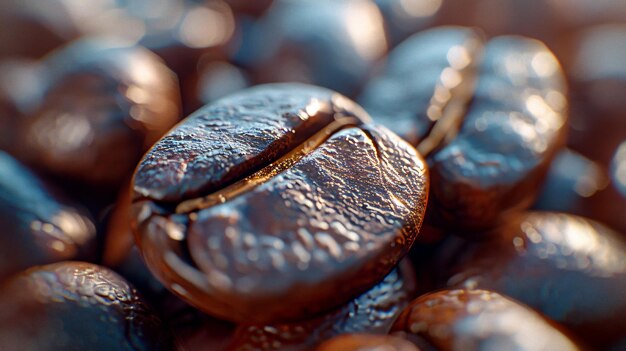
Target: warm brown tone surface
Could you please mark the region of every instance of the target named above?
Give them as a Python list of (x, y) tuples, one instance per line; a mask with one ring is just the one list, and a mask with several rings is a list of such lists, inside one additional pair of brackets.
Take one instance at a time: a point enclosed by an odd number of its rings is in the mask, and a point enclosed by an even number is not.
[(444, 290), (422, 296), (411, 303), (396, 320), (391, 332), (402, 332), (422, 338), (440, 350), (461, 350), (465, 351), (480, 350), (524, 350), (533, 351), (548, 350), (574, 351), (580, 349), (553, 324), (539, 314), (529, 308), (499, 294), (483, 290)]
[(6, 153), (0, 151), (0, 282), (10, 275), (32, 266), (71, 259), (87, 259), (95, 256), (95, 225), (89, 215), (77, 204), (62, 198), (54, 188)]
[(384, 128), (363, 124), (369, 117), (354, 103), (331, 91), (304, 85), (264, 85), (244, 91), (210, 105), (193, 115), (157, 143), (137, 169), (134, 185), (138, 242), (151, 269), (172, 289), (198, 307), (223, 318), (245, 322), (263, 322), (304, 318), (336, 306), (359, 294), (386, 275), (410, 247), (420, 226), (425, 208), (428, 182), (425, 165), (414, 149)]
[(229, 346), (229, 350), (245, 351), (260, 350), (284, 350), (289, 351), (310, 350), (320, 343), (337, 335), (349, 333), (386, 333), (397, 316), (412, 298), (414, 289), (413, 272), (408, 262), (402, 262), (399, 269), (393, 271), (380, 282), (366, 292), (339, 308), (323, 315), (306, 321), (283, 324), (276, 324), (247, 326), (243, 325), (238, 328), (233, 340)]
[(109, 269), (91, 264), (79, 262), (63, 262), (30, 269), (7, 281), (0, 289), (0, 344), (3, 350), (11, 351), (62, 350), (168, 350), (168, 336), (158, 318), (137, 293), (124, 279)]
[(617, 338), (626, 334), (626, 325), (623, 317), (626, 312), (626, 243), (621, 235), (598, 223), (583, 218), (565, 214), (536, 212), (528, 214), (504, 228), (497, 230), (492, 239), (478, 242), (464, 242), (460, 240), (449, 240), (440, 256), (439, 269), (435, 275), (439, 275), (441, 282), (452, 287), (467, 287), (493, 290), (514, 298), (541, 312), (550, 318), (570, 328), (594, 344), (609, 344)]
[(180, 101), (176, 78), (157, 56), (143, 48), (105, 40), (82, 40), (60, 49), (45, 59), (39, 68), (38, 94), (43, 94), (43, 98), (34, 93), (28, 105), (30, 112), (20, 117), (15, 143), (3, 146), (8, 140), (0, 140), (0, 146), (7, 148), (21, 159), (41, 170), (58, 177), (103, 186), (120, 186), (123, 180), (129, 176), (143, 152), (179, 119)]
[(432, 213), (434, 221), (440, 226), (473, 229), (486, 229), (506, 220), (513, 213), (530, 206), (551, 160), (564, 141), (567, 120), (565, 83), (558, 61), (542, 43), (522, 37), (507, 36), (485, 41), (477, 31), (458, 27), (444, 27), (423, 32), (410, 37), (389, 54), (384, 71), (367, 85), (360, 101), (377, 122), (387, 125), (414, 145), (427, 157), (432, 173)]
[(319, 351), (420, 351), (416, 346), (407, 340), (398, 337), (383, 335), (353, 334), (348, 334), (336, 337), (320, 345), (316, 350)]

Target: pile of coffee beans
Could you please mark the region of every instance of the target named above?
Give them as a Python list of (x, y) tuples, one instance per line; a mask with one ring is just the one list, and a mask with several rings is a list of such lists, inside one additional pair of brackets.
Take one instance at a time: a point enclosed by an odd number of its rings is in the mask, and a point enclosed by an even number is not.
[(399, 350), (626, 350), (626, 64), (626, 2), (605, 0), (485, 0), (461, 2), (450, 0), (213, 0), (127, 1), (7, 0), (0, 7), (0, 145), (0, 351), (47, 350)]

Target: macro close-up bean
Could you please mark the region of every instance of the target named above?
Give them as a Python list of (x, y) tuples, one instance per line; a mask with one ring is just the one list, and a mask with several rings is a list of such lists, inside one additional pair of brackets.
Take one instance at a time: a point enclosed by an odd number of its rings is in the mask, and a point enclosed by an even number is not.
[(315, 351), (445, 351), (626, 350), (626, 0), (255, 0), (138, 0), (134, 1), (0, 0), (0, 270), (0, 350)]

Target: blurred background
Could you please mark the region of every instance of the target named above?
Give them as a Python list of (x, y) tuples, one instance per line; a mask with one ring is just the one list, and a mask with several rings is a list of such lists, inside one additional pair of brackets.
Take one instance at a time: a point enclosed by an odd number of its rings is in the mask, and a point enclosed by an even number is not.
[[(303, 82), (327, 87), (357, 100), (369, 79), (382, 70), (388, 53), (409, 37), (438, 26), (466, 26), (476, 28), (487, 38), (505, 35), (527, 36), (542, 41), (553, 51), (564, 71), (568, 85), (569, 117), (567, 147), (556, 156), (533, 209), (569, 212), (596, 220), (626, 234), (626, 0), (180, 0), (4, 0), (0, 2), (0, 151), (0, 175), (4, 175), (7, 189), (45, 189), (5, 195), (11, 201), (38, 202), (37, 213), (73, 239), (52, 245), (54, 254), (43, 252), (32, 263), (16, 258), (20, 253), (3, 257), (15, 264), (0, 273), (0, 278), (34, 264), (63, 259), (84, 259), (116, 267), (140, 286), (158, 290), (160, 285), (143, 275), (137, 253), (130, 254), (132, 240), (127, 221), (130, 176), (143, 154), (170, 128), (203, 105), (248, 86), (271, 82)], [(35, 232), (52, 232), (52, 228), (26, 220), (24, 227)], [(28, 168), (13, 172), (13, 158)]]

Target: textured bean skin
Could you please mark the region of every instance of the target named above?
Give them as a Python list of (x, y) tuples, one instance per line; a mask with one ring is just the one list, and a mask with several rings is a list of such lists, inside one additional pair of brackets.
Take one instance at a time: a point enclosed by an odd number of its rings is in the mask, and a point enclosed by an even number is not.
[(88, 184), (103, 186), (119, 186), (129, 175), (144, 151), (179, 119), (180, 100), (176, 78), (157, 56), (143, 48), (99, 39), (84, 39), (62, 48), (52, 54), (41, 64), (40, 75), (41, 96), (31, 96), (30, 111), (25, 116), (15, 132), (18, 136), (16, 144), (4, 146), (19, 158), (45, 172), (63, 179), (67, 178)]
[(161, 322), (151, 309), (146, 306), (137, 293), (124, 279), (106, 268), (91, 264), (78, 262), (63, 262), (30, 269), (8, 281), (0, 289), (0, 349), (9, 351), (28, 350), (169, 350), (168, 334), (164, 332)]
[(537, 350), (581, 350), (578, 346), (559, 330), (556, 325), (529, 308), (497, 293), (483, 290), (443, 290), (422, 296), (412, 302), (397, 319), (392, 328), (392, 332), (423, 339), (438, 350)]
[(406, 252), (412, 243), (423, 219), (428, 183), (425, 165), (414, 149), (384, 128), (362, 124), (370, 118), (357, 106), (342, 96), (325, 89), (293, 84), (279, 84), (253, 88), (223, 99), (200, 110), (168, 134), (146, 155), (135, 176), (135, 216), (138, 244), (151, 270), (175, 292), (202, 310), (226, 319), (248, 323), (262, 323), (306, 318), (338, 305), (361, 293), (385, 276)]
[(379, 283), (363, 294), (337, 309), (315, 318), (306, 321), (283, 324), (257, 325), (247, 326), (243, 325), (238, 328), (228, 349), (241, 351), (250, 350), (310, 350), (320, 343), (337, 335), (349, 333), (386, 333), (401, 310), (405, 307), (412, 296), (414, 288), (413, 271), (408, 262), (402, 262), (399, 269), (393, 271)]
[(334, 120), (334, 114), (347, 115), (365, 121), (370, 120), (367, 115), (347, 99), (326, 89), (299, 89), (300, 85), (275, 85), (276, 89), (265, 94), (258, 87), (247, 91), (260, 92), (256, 94), (235, 94), (209, 105), (195, 113), (161, 139), (150, 151), (139, 165), (134, 180), (135, 197), (143, 196), (158, 200), (171, 201), (192, 197), (217, 190), (279, 158)]
[(566, 115), (565, 86), (558, 62), (546, 47), (539, 42), (519, 37), (499, 37), (485, 43), (478, 33), (468, 29), (453, 27), (444, 27), (420, 33), (408, 39), (391, 52), (385, 69), (368, 84), (359, 100), (376, 121), (391, 126), (426, 155), (432, 172), (432, 220), (440, 226), (481, 230), (495, 226), (530, 206), (551, 160), (564, 142)]
[(58, 192), (52, 188), (23, 165), (7, 154), (0, 151), (0, 226), (2, 230), (0, 237), (0, 281), (10, 275), (32, 266), (70, 259), (83, 259), (92, 258), (95, 254), (95, 227), (93, 221), (85, 211), (58, 196)]
[(493, 290), (519, 300), (572, 330), (579, 336), (590, 341), (593, 345), (608, 346), (618, 338), (626, 335), (626, 326), (623, 319), (626, 308), (626, 304), (623, 297), (626, 292), (626, 243), (621, 235), (596, 222), (572, 215), (546, 212), (533, 212), (501, 229), (492, 239), (474, 243), (458, 240), (450, 240), (439, 255), (440, 261), (434, 263), (440, 268), (436, 274), (442, 286), (476, 288)]

